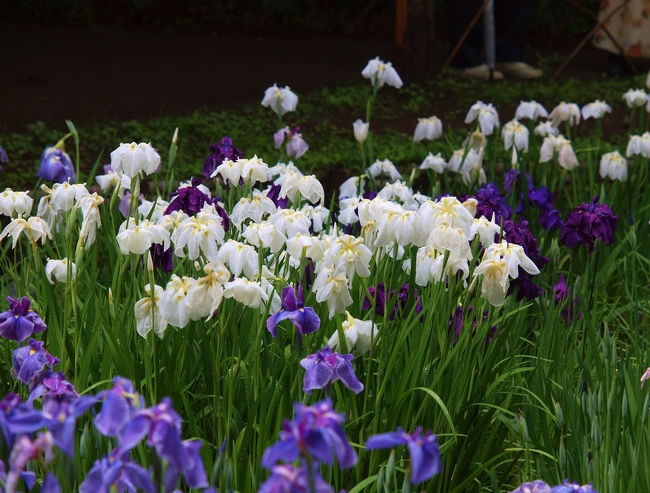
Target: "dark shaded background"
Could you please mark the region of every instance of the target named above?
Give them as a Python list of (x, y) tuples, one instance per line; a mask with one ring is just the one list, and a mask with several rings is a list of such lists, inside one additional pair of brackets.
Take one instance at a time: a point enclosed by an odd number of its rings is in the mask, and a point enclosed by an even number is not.
[[(260, 101), (265, 88), (275, 82), (289, 85), (301, 94), (321, 85), (330, 85), (357, 79), (367, 60), (375, 56), (394, 61), (395, 0), (258, 0), (196, 1), (144, 0), (78, 1), (0, 0), (0, 132), (20, 130), (24, 125), (39, 120), (50, 122), (67, 118), (81, 122), (115, 118), (126, 119), (154, 117), (166, 112), (185, 113), (201, 107), (216, 109)], [(535, 0), (531, 19), (528, 52), (530, 61), (536, 63), (540, 58), (557, 65), (593, 25), (593, 20), (564, 0)], [(449, 52), (449, 1), (435, 1), (435, 59), (439, 67)], [(602, 71), (602, 53), (587, 47), (566, 74), (590, 77)], [(597, 13), (598, 0), (583, 0), (581, 4)]]

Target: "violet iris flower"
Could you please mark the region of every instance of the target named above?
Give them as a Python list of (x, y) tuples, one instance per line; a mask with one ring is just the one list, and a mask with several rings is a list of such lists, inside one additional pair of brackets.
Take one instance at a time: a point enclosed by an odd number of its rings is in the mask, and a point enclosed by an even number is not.
[[(5, 150), (0, 146), (0, 164), (4, 164), (8, 162), (9, 161), (8, 156)], [(0, 172), (2, 172), (2, 166), (0, 166)]]
[[(463, 322), (463, 306), (458, 306), (452, 315), (449, 322), (449, 329), (448, 334), (453, 328), (454, 332), (454, 340), (453, 345), (455, 346), (462, 330)], [(498, 327), (495, 325), (489, 329), (487, 340), (482, 343), (491, 342), (494, 337), (498, 334)], [(475, 316), (472, 322), (473, 331), (471, 336), (475, 335), (478, 328), (478, 323)], [(485, 322), (488, 318), (489, 312), (488, 310), (484, 310), (481, 322)], [(467, 310), (467, 314), (468, 318), (474, 309), (473, 305), (470, 305)]]
[(289, 201), (288, 195), (283, 198), (280, 198), (281, 185), (274, 185), (272, 184), (269, 191), (267, 193), (267, 198), (271, 199), (277, 208), (283, 209), (288, 207)]
[(112, 389), (100, 392), (95, 398), (96, 401), (103, 401), (102, 407), (94, 421), (96, 427), (102, 435), (111, 436), (116, 436), (131, 420), (136, 411), (142, 409), (143, 405), (143, 399), (135, 390), (131, 381), (120, 377), (115, 377), (113, 381), (115, 385)]
[(181, 210), (191, 216), (195, 216), (203, 207), (204, 203), (212, 203), (210, 197), (199, 189), (200, 179), (192, 178), (191, 181), (192, 186), (186, 187), (182, 187), (170, 194), (173, 199), (164, 212), (165, 215), (172, 213), (170, 212)]
[(300, 365), (306, 370), (304, 378), (303, 391), (311, 396), (312, 389), (321, 389), (330, 385), (337, 380), (341, 380), (345, 386), (357, 394), (363, 390), (364, 386), (358, 379), (355, 374), (351, 362), (353, 355), (349, 354), (343, 355), (333, 352), (329, 346), (325, 346), (323, 349), (301, 360)]
[(0, 313), (0, 336), (20, 342), (24, 340), (31, 335), (45, 331), (47, 327), (39, 315), (30, 309), (31, 301), (25, 295), (20, 299), (6, 298), (10, 306), (10, 310)]
[(60, 401), (65, 401), (71, 403), (74, 401), (74, 406), (79, 406), (82, 401), (86, 403), (89, 399), (91, 403), (84, 409), (84, 411), (96, 402), (95, 396), (85, 396), (80, 398), (79, 394), (75, 390), (74, 385), (67, 380), (63, 372), (56, 372), (52, 370), (43, 370), (37, 377), (31, 385), (31, 391), (27, 400), (28, 405), (32, 405), (35, 399), (42, 396), (46, 396), (55, 398)]
[(27, 346), (21, 347), (15, 350), (12, 355), (13, 365), (13, 371), (15, 371), (17, 378), (24, 383), (29, 384), (47, 365), (51, 368), (59, 362), (59, 359), (51, 355), (43, 348), (44, 342), (35, 340), (30, 338)]
[(521, 484), (519, 487), (509, 493), (551, 493), (551, 489), (548, 484), (541, 480), (534, 480), (534, 481)]
[[(261, 486), (257, 493), (312, 493), (309, 488), (309, 482), (307, 465), (303, 464), (300, 468), (296, 468), (291, 465), (278, 465), (271, 467), (271, 475)], [(330, 485), (326, 483), (318, 473), (317, 464), (313, 464), (315, 483), (315, 489), (313, 493), (334, 493), (334, 489)]]
[(124, 491), (134, 492), (139, 488), (149, 493), (155, 493), (155, 488), (148, 473), (144, 468), (130, 460), (128, 451), (123, 451), (118, 448), (113, 450), (109, 456), (96, 461), (93, 467), (79, 487), (79, 493), (104, 493), (113, 492), (120, 493)]
[(594, 244), (597, 239), (608, 245), (613, 243), (618, 221), (618, 216), (614, 215), (612, 210), (605, 204), (598, 204), (599, 197), (595, 196), (590, 204), (584, 203), (575, 208), (573, 212), (569, 214), (561, 232), (560, 239), (560, 243), (571, 248), (575, 248), (582, 243), (591, 253), (594, 249)]
[(593, 487), (592, 483), (581, 485), (577, 483), (570, 483), (566, 478), (564, 483), (560, 485), (555, 486), (551, 489), (551, 493), (598, 493)]
[(4, 437), (5, 442), (9, 448), (13, 447), (14, 440), (17, 435), (33, 433), (44, 426), (46, 421), (42, 413), (26, 403), (22, 402), (21, 397), (14, 393), (8, 393), (0, 403), (0, 428)]
[(294, 324), (300, 334), (309, 334), (315, 332), (320, 327), (320, 319), (313, 308), (304, 306), (302, 289), (299, 285), (297, 296), (293, 286), (288, 286), (283, 288), (281, 297), (282, 301), (282, 309), (278, 312), (267, 319), (267, 328), (274, 338), (277, 337), (276, 328), (277, 324), (283, 320), (288, 319)]
[(57, 183), (62, 183), (68, 181), (76, 183), (76, 176), (74, 167), (70, 158), (62, 149), (54, 147), (47, 147), (41, 155), (41, 162), (37, 177), (42, 178), (48, 181), (53, 181)]
[(222, 162), (226, 159), (233, 161), (235, 161), (243, 156), (242, 152), (234, 146), (230, 137), (224, 136), (220, 143), (212, 144), (209, 149), (211, 153), (205, 161), (202, 168), (201, 173), (206, 179), (210, 179), (211, 175)]
[[(182, 473), (186, 483), (191, 488), (202, 488), (208, 486), (208, 481), (203, 462), (199, 453), (202, 443), (200, 440), (182, 441), (182, 451), (184, 458), (183, 464), (178, 464), (174, 462), (169, 462), (165, 482), (167, 491), (171, 490), (178, 481), (178, 474)], [(210, 488), (203, 491), (205, 493), (216, 491)]]
[(437, 436), (428, 431), (423, 435), (421, 434), (422, 428), (418, 426), (411, 435), (398, 428), (396, 432), (391, 432), (375, 435), (369, 438), (366, 443), (366, 448), (370, 450), (388, 448), (393, 448), (399, 445), (407, 445), (411, 461), (411, 484), (418, 484), (431, 478), (442, 471), (442, 466), (439, 448), (437, 441)]
[(151, 245), (150, 251), (154, 267), (160, 268), (163, 272), (167, 273), (172, 272), (174, 267), (173, 258), (172, 246), (171, 246), (165, 250), (162, 244), (155, 243)]
[(292, 130), (287, 126), (280, 129), (274, 134), (275, 149), (279, 149), (286, 138), (288, 138), (286, 150), (288, 156), (298, 158), (305, 154), (309, 147), (305, 140), (302, 137), (299, 125)]
[(508, 205), (504, 197), (500, 195), (499, 188), (495, 183), (489, 182), (476, 191), (476, 198), (478, 202), (476, 217), (484, 216), (489, 219), (495, 214), (495, 220), (497, 224), (500, 223), (501, 219), (510, 219), (512, 216), (512, 210)]
[(281, 460), (288, 463), (296, 460), (301, 456), (309, 456), (321, 462), (331, 465), (335, 454), (339, 468), (351, 468), (357, 463), (358, 457), (350, 445), (341, 425), (345, 420), (344, 416), (335, 412), (329, 398), (310, 406), (294, 403), (295, 416), (292, 421), (284, 420), (280, 434), (280, 440), (266, 449), (261, 462), (263, 467), (270, 468)]

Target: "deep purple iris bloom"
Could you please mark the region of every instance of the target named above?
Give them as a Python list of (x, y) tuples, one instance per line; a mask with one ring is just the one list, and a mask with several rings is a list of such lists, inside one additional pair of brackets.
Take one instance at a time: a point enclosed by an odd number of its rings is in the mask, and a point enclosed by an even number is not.
[[(567, 306), (561, 311), (561, 317), (569, 322), (569, 324), (572, 324), (574, 320), (574, 314), (581, 299), (578, 297), (571, 301), (571, 288), (566, 283), (562, 273), (560, 274), (560, 278), (553, 288), (553, 292), (555, 296), (555, 301), (556, 305), (562, 304), (566, 298), (570, 300)], [(577, 312), (576, 321), (582, 317), (582, 312)]]
[(618, 216), (614, 215), (612, 210), (605, 204), (598, 204), (599, 197), (595, 196), (590, 204), (584, 203), (575, 208), (573, 212), (569, 214), (561, 232), (560, 239), (560, 243), (573, 249), (582, 243), (590, 252), (594, 250), (594, 245), (596, 238), (608, 245), (613, 243), (618, 221)]
[[(385, 285), (380, 281), (376, 287), (368, 287), (369, 296), (365, 296), (363, 301), (362, 310), (366, 311), (372, 309), (372, 304), (371, 300), (375, 298), (375, 312), (380, 316), (384, 316), (386, 306), (389, 300), (395, 296), (395, 290), (390, 291), (390, 296), (386, 295)], [(396, 300), (390, 315), (390, 320), (394, 320), (396, 316), (402, 317), (407, 314), (406, 307), (408, 301), (409, 283), (405, 283), (400, 289), (397, 295)], [(415, 295), (416, 305), (415, 310), (418, 315), (424, 309), (417, 289), (415, 289)], [(423, 321), (422, 316), (419, 321)]]
[(560, 215), (561, 211), (554, 209), (547, 209), (540, 214), (539, 221), (544, 229), (549, 230), (560, 228), (564, 225)]
[(168, 273), (173, 271), (174, 266), (173, 259), (174, 258), (171, 246), (165, 250), (162, 244), (152, 244), (150, 251), (154, 267), (156, 267), (162, 270), (162, 272)]
[(548, 484), (541, 480), (534, 480), (534, 481), (521, 484), (519, 487), (509, 493), (551, 493), (551, 489)]
[(331, 465), (335, 455), (339, 466), (344, 469), (352, 467), (357, 463), (358, 457), (350, 445), (341, 425), (345, 420), (344, 416), (335, 412), (329, 399), (318, 402), (312, 406), (308, 406), (298, 403), (294, 404), (295, 416), (292, 421), (284, 420), (280, 434), (280, 440), (266, 449), (261, 462), (263, 467), (270, 468), (281, 460), (288, 463), (296, 460), (301, 456), (309, 456), (321, 462)]
[(173, 199), (164, 212), (165, 215), (175, 211), (181, 210), (190, 216), (195, 216), (203, 208), (204, 204), (211, 204), (212, 202), (209, 196), (199, 189), (200, 179), (192, 178), (191, 181), (191, 186), (180, 187), (176, 191), (171, 193), (170, 195)]
[(242, 152), (234, 146), (230, 137), (224, 136), (220, 143), (212, 144), (209, 149), (211, 154), (206, 159), (202, 168), (201, 173), (206, 179), (210, 179), (211, 175), (222, 162), (226, 159), (233, 161), (235, 161), (243, 156)]
[[(278, 465), (271, 467), (271, 475), (261, 486), (257, 493), (312, 493), (309, 489), (309, 482), (307, 465), (303, 464), (300, 468), (297, 469), (291, 465)], [(315, 483), (315, 489), (314, 493), (334, 493), (334, 489), (322, 479), (318, 472), (317, 464), (313, 464)]]
[(109, 456), (96, 461), (93, 467), (79, 487), (79, 493), (99, 493), (113, 491), (120, 493), (124, 491), (134, 492), (139, 488), (150, 493), (154, 493), (155, 489), (148, 472), (142, 467), (130, 460), (128, 451), (123, 451), (118, 448), (113, 450)]
[(495, 220), (498, 224), (503, 219), (510, 219), (512, 216), (512, 210), (508, 205), (505, 199), (499, 192), (499, 187), (495, 184), (490, 182), (485, 185), (476, 191), (475, 196), (478, 202), (476, 217), (484, 216), (489, 219), (495, 214)]
[(76, 176), (73, 164), (69, 156), (62, 149), (53, 147), (47, 147), (41, 155), (41, 162), (37, 177), (42, 178), (48, 181), (53, 181), (57, 183), (62, 183), (70, 180), (71, 184), (76, 182)]
[(21, 299), (14, 299), (10, 297), (6, 298), (9, 303), (10, 310), (0, 313), (0, 335), (5, 338), (15, 340), (21, 342), (31, 335), (45, 331), (47, 327), (39, 315), (30, 309), (31, 301), (24, 295)]
[(323, 349), (301, 360), (300, 365), (306, 370), (303, 385), (303, 391), (310, 395), (313, 389), (321, 389), (327, 387), (337, 380), (341, 380), (345, 386), (357, 394), (363, 390), (364, 386), (358, 379), (355, 374), (351, 362), (353, 355), (351, 354), (342, 355), (338, 353), (334, 353), (329, 346), (325, 346)]
[(281, 297), (282, 301), (282, 309), (277, 313), (270, 316), (267, 320), (267, 328), (273, 337), (277, 337), (276, 328), (277, 324), (283, 320), (288, 319), (294, 324), (300, 334), (309, 334), (315, 332), (320, 327), (320, 319), (312, 307), (304, 307), (302, 288), (299, 285), (297, 296), (293, 286), (288, 286), (283, 288)]
[(551, 493), (598, 493), (593, 487), (592, 483), (581, 485), (577, 483), (570, 483), (566, 478), (564, 483), (560, 485), (555, 486), (551, 489)]
[[(178, 474), (182, 474), (187, 485), (191, 488), (201, 488), (209, 486), (202, 459), (200, 456), (199, 451), (202, 446), (202, 442), (197, 439), (192, 441), (186, 441), (182, 442), (182, 448), (184, 459), (182, 465), (172, 461), (168, 462), (168, 467), (165, 482), (167, 491), (171, 490), (178, 481)], [(204, 489), (204, 493), (212, 492), (216, 493), (216, 489)]]
[(35, 340), (30, 338), (27, 346), (20, 347), (13, 352), (12, 361), (13, 359), (13, 370), (16, 374), (16, 378), (28, 385), (47, 365), (51, 368), (59, 362), (59, 359), (49, 354), (44, 348), (44, 342)]
[(411, 484), (418, 484), (431, 478), (442, 471), (442, 466), (439, 448), (437, 441), (437, 436), (428, 431), (422, 436), (422, 427), (417, 427), (411, 435), (398, 428), (396, 432), (391, 432), (375, 435), (369, 438), (366, 443), (366, 448), (370, 450), (388, 448), (393, 448), (399, 445), (407, 445), (411, 461)]
[(300, 158), (307, 151), (309, 147), (305, 140), (302, 137), (299, 125), (292, 130), (287, 126), (280, 129), (274, 134), (275, 149), (279, 149), (285, 140), (285, 138), (288, 138), (286, 149), (287, 155), (291, 157)]
[[(4, 164), (8, 162), (9, 162), (8, 156), (5, 150), (0, 146), (0, 164)], [(0, 166), (0, 172), (2, 172), (2, 166)]]
[(269, 191), (267, 193), (267, 198), (271, 199), (277, 208), (283, 209), (287, 207), (289, 203), (289, 199), (287, 195), (286, 197), (280, 198), (281, 185), (277, 184), (278, 185), (272, 184)]

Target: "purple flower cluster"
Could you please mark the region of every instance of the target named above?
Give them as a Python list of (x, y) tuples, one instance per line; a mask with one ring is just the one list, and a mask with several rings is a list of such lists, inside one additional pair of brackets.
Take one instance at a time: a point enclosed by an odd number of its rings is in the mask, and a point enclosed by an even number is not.
[(225, 135), (219, 143), (212, 144), (209, 149), (211, 154), (206, 159), (202, 168), (201, 173), (206, 179), (210, 179), (211, 175), (222, 162), (226, 159), (235, 161), (243, 156), (242, 152), (234, 146), (231, 138)]
[(55, 147), (47, 147), (41, 155), (41, 162), (37, 177), (57, 183), (62, 183), (69, 180), (73, 183), (76, 182), (76, 174), (70, 157), (61, 148)]
[(400, 445), (407, 445), (411, 461), (411, 484), (419, 484), (431, 478), (442, 471), (442, 465), (439, 447), (437, 441), (437, 436), (428, 431), (422, 435), (422, 427), (417, 427), (410, 435), (400, 428), (395, 431), (371, 436), (366, 443), (366, 448), (369, 450), (389, 448), (393, 448)]
[(230, 220), (224, 208), (219, 205), (220, 197), (211, 198), (198, 187), (201, 183), (201, 179), (192, 177), (190, 186), (179, 187), (176, 191), (171, 193), (169, 197), (173, 199), (165, 211), (165, 215), (181, 210), (190, 216), (195, 216), (202, 209), (205, 204), (214, 205), (216, 211), (221, 218), (224, 229), (227, 233), (229, 229)]
[(305, 307), (304, 305), (302, 288), (299, 285), (297, 296), (293, 286), (288, 286), (283, 288), (281, 296), (282, 304), (282, 309), (278, 312), (267, 319), (267, 328), (273, 337), (277, 337), (276, 328), (277, 324), (286, 319), (290, 320), (301, 335), (313, 333), (320, 327), (320, 319), (312, 307)]
[(608, 245), (614, 242), (615, 231), (618, 223), (618, 216), (614, 215), (612, 210), (605, 204), (598, 204), (599, 197), (595, 196), (590, 204), (584, 203), (577, 207), (569, 214), (561, 232), (560, 243), (571, 248), (575, 248), (582, 243), (591, 253), (594, 249), (595, 240), (599, 240)]
[(478, 200), (476, 217), (484, 216), (490, 220), (494, 216), (497, 224), (503, 220), (512, 218), (512, 210), (508, 205), (505, 198), (500, 194), (499, 187), (491, 181), (476, 191), (475, 198)]
[[(316, 493), (329, 493), (333, 491), (318, 475), (318, 463), (322, 462), (332, 466), (335, 457), (340, 468), (351, 468), (357, 463), (358, 457), (350, 445), (342, 427), (345, 417), (335, 412), (332, 406), (331, 400), (327, 399), (310, 406), (298, 403), (294, 404), (295, 416), (292, 421), (284, 420), (280, 434), (280, 440), (266, 449), (262, 458), (262, 466), (271, 469), (271, 475), (258, 491), (270, 493), (311, 493), (309, 486), (309, 463), (312, 468), (311, 473), (316, 485)], [(278, 461), (283, 461), (287, 464), (301, 459), (301, 466), (297, 469), (291, 466), (277, 466)]]
[[(539, 219), (540, 224), (547, 230), (561, 227), (563, 223), (560, 216), (560, 210), (554, 209), (552, 204), (553, 195), (551, 191), (544, 186), (535, 189), (531, 175), (527, 171), (525, 174), (527, 194), (528, 201), (541, 212)], [(506, 195), (510, 195), (514, 187), (521, 177), (521, 173), (518, 170), (512, 169), (506, 172), (504, 179), (504, 188)], [(520, 202), (515, 212), (518, 214), (524, 214), (526, 206), (526, 196), (522, 192)]]
[[(372, 308), (372, 300), (375, 299), (375, 312), (380, 316), (384, 316), (387, 304), (396, 294), (396, 290), (391, 290), (390, 295), (387, 295), (385, 285), (381, 282), (375, 287), (369, 287), (368, 292), (369, 296), (365, 296), (363, 301), (362, 310), (366, 311)], [(394, 320), (396, 316), (400, 318), (408, 314), (407, 309), (409, 286), (408, 282), (401, 287), (397, 293), (396, 300), (390, 315), (390, 320)], [(424, 309), (417, 289), (414, 290), (415, 300), (415, 309), (417, 315)], [(420, 321), (423, 321), (422, 316)]]
[(540, 479), (524, 483), (509, 493), (598, 493), (593, 487), (592, 483), (581, 485), (577, 483), (571, 483), (566, 479), (562, 484), (552, 487)]
[(310, 395), (313, 389), (322, 389), (328, 387), (335, 381), (340, 380), (344, 385), (357, 394), (363, 390), (364, 386), (358, 379), (355, 374), (351, 362), (353, 358), (352, 354), (343, 355), (333, 352), (329, 346), (325, 346), (323, 349), (301, 360), (300, 364), (306, 370), (303, 385), (303, 391)]
[(39, 333), (45, 331), (47, 327), (39, 315), (30, 309), (31, 303), (27, 297), (23, 296), (22, 298), (18, 299), (7, 297), (9, 304), (9, 310), (4, 312), (0, 313), (0, 336), (20, 342), (33, 334)]

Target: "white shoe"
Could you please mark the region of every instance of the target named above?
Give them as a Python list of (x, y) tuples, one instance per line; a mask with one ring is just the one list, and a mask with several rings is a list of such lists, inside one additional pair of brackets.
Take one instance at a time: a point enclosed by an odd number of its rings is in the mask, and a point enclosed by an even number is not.
[[(466, 68), (460, 70), (459, 74), (463, 77), (467, 78), (471, 78), (481, 80), (490, 80), (490, 72), (487, 64), (483, 64), (473, 67)], [(501, 80), (505, 78), (502, 72), (498, 70), (493, 70), (492, 76), (494, 80)]]

